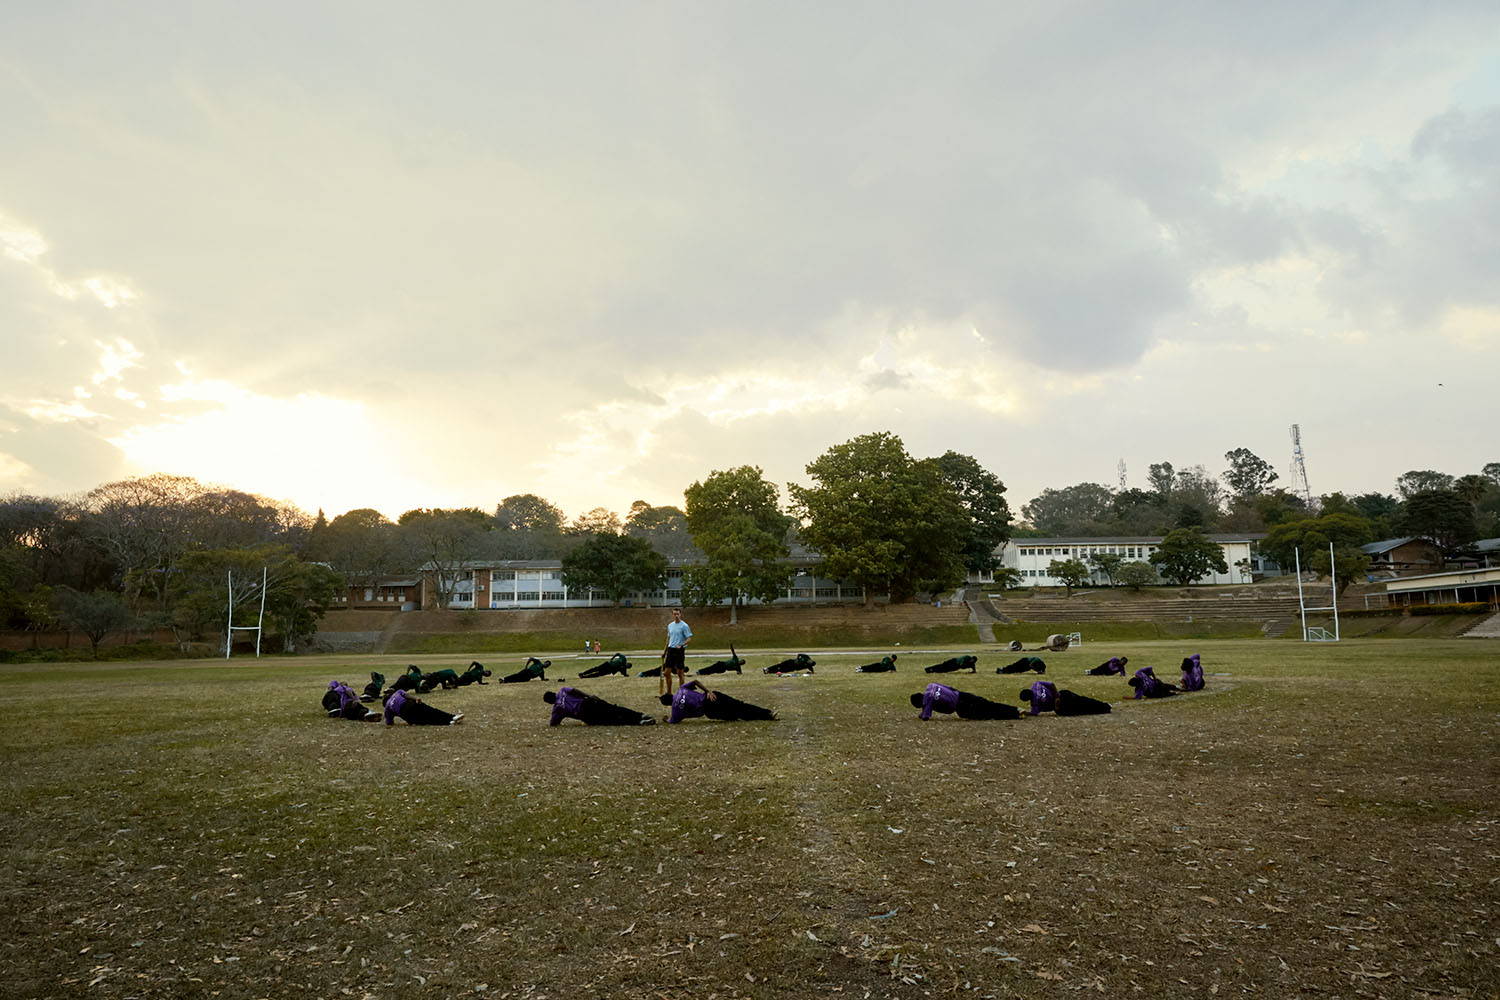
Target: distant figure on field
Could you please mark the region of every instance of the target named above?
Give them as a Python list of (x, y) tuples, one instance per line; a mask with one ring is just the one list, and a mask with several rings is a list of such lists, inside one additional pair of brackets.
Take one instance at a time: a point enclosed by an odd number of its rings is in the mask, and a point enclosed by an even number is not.
[(921, 710), (920, 718), (925, 721), (930, 719), (933, 711), (955, 714), (961, 719), (982, 720), (1012, 720), (1021, 718), (1017, 707), (1000, 703), (938, 683), (928, 683), (924, 693), (913, 693), (910, 698), (912, 706)]
[(954, 657), (933, 665), (924, 668), (924, 673), (943, 673), (954, 672), (966, 669), (977, 673), (977, 656), (971, 655), (965, 655), (958, 657)]
[(762, 673), (769, 674), (779, 674), (803, 672), (813, 673), (815, 661), (805, 653), (799, 653), (796, 657), (784, 660), (765, 668)]
[(579, 674), (579, 678), (596, 678), (618, 673), (623, 676), (627, 676), (632, 665), (623, 653), (617, 652), (604, 662), (583, 671)]
[(522, 683), (537, 679), (546, 680), (545, 671), (551, 664), (550, 660), (539, 660), (534, 657), (529, 657), (521, 670), (502, 678), (498, 683)]
[(409, 725), (456, 725), (464, 718), (462, 714), (450, 714), (426, 703), (404, 691), (396, 690), (386, 697), (384, 707), (384, 721), (387, 726), (393, 725), (395, 719), (399, 717)]
[(667, 720), (671, 724), (677, 724), (687, 718), (704, 717), (720, 721), (776, 721), (776, 716), (773, 711), (738, 700), (722, 692), (711, 691), (696, 680), (691, 680), (680, 686), (675, 696), (666, 694), (660, 696), (661, 705), (671, 705), (671, 712)]
[(1186, 692), (1193, 692), (1202, 690), (1204, 686), (1204, 676), (1200, 660), (1200, 654), (1195, 654), (1182, 660), (1181, 667), (1181, 691)]
[(379, 713), (368, 709), (362, 704), (358, 695), (351, 687), (340, 681), (330, 681), (327, 691), (323, 694), (322, 705), (328, 716), (332, 718), (341, 718), (353, 721), (371, 721), (379, 719)]
[(711, 675), (728, 672), (732, 670), (737, 674), (741, 674), (746, 661), (738, 657), (731, 643), (731, 657), (727, 660), (719, 660), (696, 671), (696, 675)]
[(492, 676), (492, 671), (485, 667), (477, 661), (471, 661), (470, 665), (466, 671), (458, 677), (457, 686), (467, 686), (473, 684), (485, 684), (484, 677)]
[(1064, 651), (1068, 649), (1070, 644), (1070, 640), (1068, 636), (1060, 634), (1050, 634), (1041, 646), (1035, 647), (1035, 651), (1040, 651), (1044, 650), (1053, 652)]
[[(665, 693), (670, 694), (672, 690), (672, 676), (676, 676), (680, 688), (686, 675), (685, 658), (686, 645), (692, 640), (692, 632), (687, 623), (682, 620), (681, 608), (672, 608), (671, 612), (672, 618), (667, 624), (667, 641), (663, 651), (661, 665), (661, 676), (665, 686)], [(659, 682), (659, 693), (663, 687)]]
[(1024, 656), (1013, 662), (996, 669), (996, 674), (1013, 674), (1031, 671), (1038, 673), (1045, 673), (1046, 665), (1042, 659), (1034, 656)]
[(654, 725), (656, 721), (653, 717), (609, 702), (569, 686), (563, 686), (556, 693), (549, 691), (543, 694), (543, 700), (554, 706), (549, 725), (558, 727), (565, 718), (575, 718), (589, 726), (600, 725), (612, 726), (629, 725)]
[(1022, 701), (1029, 703), (1029, 713), (1033, 716), (1037, 716), (1042, 712), (1051, 710), (1056, 706), (1058, 692), (1056, 686), (1049, 681), (1039, 680), (1032, 684), (1030, 688), (1022, 689), (1019, 696)]
[(1177, 690), (1175, 686), (1161, 680), (1155, 676), (1153, 668), (1148, 666), (1137, 670), (1127, 683), (1135, 690), (1134, 700), (1139, 700), (1143, 698), (1152, 699), (1173, 696)]
[(890, 654), (875, 662), (858, 666), (854, 669), (856, 673), (874, 673), (893, 672), (897, 669), (895, 663), (899, 654)]
[(1126, 673), (1125, 667), (1128, 662), (1128, 657), (1111, 657), (1110, 659), (1086, 672), (1086, 676), (1109, 676), (1117, 674), (1124, 677)]

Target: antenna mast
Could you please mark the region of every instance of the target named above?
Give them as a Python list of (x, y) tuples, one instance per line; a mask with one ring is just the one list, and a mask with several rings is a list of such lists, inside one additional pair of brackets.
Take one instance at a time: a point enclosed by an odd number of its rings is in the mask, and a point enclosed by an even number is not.
[(1302, 498), (1308, 513), (1314, 513), (1315, 509), (1309, 486), (1305, 468), (1304, 456), (1301, 445), (1299, 425), (1294, 423), (1290, 428), (1290, 434), (1293, 446), (1293, 458), (1291, 466), (1291, 477), (1293, 488)]
[(1119, 491), (1123, 492), (1127, 490), (1126, 462), (1122, 456), (1119, 461), (1117, 466)]

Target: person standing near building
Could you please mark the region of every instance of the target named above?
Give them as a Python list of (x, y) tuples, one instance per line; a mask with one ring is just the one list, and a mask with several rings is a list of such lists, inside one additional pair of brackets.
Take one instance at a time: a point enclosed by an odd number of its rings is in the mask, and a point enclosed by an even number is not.
[(691, 629), (682, 618), (681, 608), (671, 608), (672, 620), (667, 623), (667, 642), (662, 655), (662, 676), (659, 685), (659, 693), (672, 694), (672, 674), (676, 674), (678, 687), (681, 688), (685, 680), (685, 650), (692, 637)]

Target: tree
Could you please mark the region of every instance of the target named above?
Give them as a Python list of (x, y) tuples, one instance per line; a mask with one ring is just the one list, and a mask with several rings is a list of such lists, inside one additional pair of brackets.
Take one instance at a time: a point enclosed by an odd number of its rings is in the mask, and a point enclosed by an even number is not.
[(1134, 535), (1164, 534), (1168, 527), (1165, 514), (1165, 505), (1157, 494), (1134, 488), (1116, 492), (1111, 499), (1111, 511), (1112, 517), (1111, 534)]
[(405, 512), (398, 520), (403, 537), (416, 557), (425, 560), (424, 568), (434, 574), (437, 608), (446, 611), (466, 566), (479, 558), (483, 551), (487, 533), (492, 527), (492, 519), (476, 508), (450, 509), (416, 509)]
[(66, 627), (83, 632), (90, 640), (93, 658), (97, 660), (99, 645), (109, 634), (126, 629), (132, 623), (133, 617), (122, 595), (112, 591), (101, 590), (88, 593), (62, 588), (57, 595), (59, 617)]
[(691, 568), (684, 578), (685, 603), (707, 604), (731, 600), (731, 623), (737, 622), (737, 608), (745, 597), (771, 602), (786, 588), (791, 572), (785, 561), (790, 552), (785, 540), (794, 520), (780, 510), (776, 487), (764, 479), (761, 468), (747, 465), (730, 470), (712, 472), (701, 482), (695, 481), (685, 492), (686, 524), (694, 545), (703, 553), (704, 563)]
[(1481, 474), (1490, 479), (1496, 486), (1500, 486), (1500, 462), (1491, 462), (1485, 464), (1481, 470)]
[(969, 573), (980, 573), (994, 569), (998, 562), (994, 551), (1010, 537), (1011, 512), (1004, 497), (1006, 487), (997, 477), (982, 467), (976, 459), (950, 450), (935, 460), (940, 476), (968, 515), (970, 526), (968, 537), (963, 547), (962, 559)]
[(339, 577), (343, 588), (372, 588), (382, 579), (403, 568), (409, 568), (412, 557), (398, 527), (377, 510), (362, 508), (349, 511), (336, 517), (320, 531), (315, 532), (309, 550), (310, 557), (326, 563)]
[(497, 506), (494, 517), (495, 533), (492, 539), (497, 557), (512, 559), (531, 559), (560, 558), (568, 547), (564, 537), (565, 519), (562, 510), (534, 493), (508, 496)]
[(568, 535), (583, 538), (589, 538), (607, 534), (621, 534), (622, 524), (617, 514), (603, 507), (596, 507), (578, 516), (567, 530)]
[(1106, 487), (1093, 483), (1082, 483), (1061, 489), (1044, 489), (1041, 494), (1022, 508), (1023, 514), (1031, 524), (1045, 535), (1052, 536), (1077, 535), (1096, 535), (1108, 533), (1113, 497)]
[(993, 581), (1002, 591), (1016, 588), (1022, 585), (1024, 579), (1018, 569), (1002, 566), (996, 568), (993, 573)]
[(1082, 560), (1074, 558), (1060, 560), (1054, 559), (1049, 564), (1047, 572), (1049, 576), (1062, 581), (1066, 589), (1066, 596), (1070, 597), (1072, 588), (1082, 586), (1090, 577), (1090, 571), (1088, 567)]
[(1164, 577), (1180, 585), (1189, 584), (1212, 572), (1228, 574), (1229, 568), (1224, 558), (1222, 547), (1195, 528), (1179, 528), (1167, 534), (1156, 550), (1149, 558)]
[(609, 600), (616, 603), (633, 592), (660, 589), (665, 583), (668, 564), (666, 558), (652, 548), (644, 538), (602, 532), (585, 541), (562, 558), (562, 581), (571, 590), (603, 592)]
[(198, 638), (210, 630), (223, 633), (229, 623), (229, 573), (234, 575), (234, 620), (244, 625), (256, 622), (262, 603), (265, 611), (264, 635), (280, 635), (284, 652), (293, 652), (316, 635), (317, 624), (332, 603), (341, 582), (338, 572), (323, 564), (303, 560), (285, 544), (261, 544), (248, 547), (194, 551), (184, 557), (176, 586), (180, 589), (169, 624), (179, 633), (179, 642), (188, 637)]
[(1208, 473), (1205, 467), (1201, 464), (1177, 471), (1171, 496), (1171, 504), (1175, 512), (1175, 524), (1183, 527), (1216, 525), (1221, 517), (1224, 491), (1217, 478)]
[(1432, 470), (1411, 470), (1401, 475), (1396, 481), (1396, 490), (1403, 500), (1409, 500), (1418, 493), (1432, 491), (1443, 491), (1452, 489), (1455, 479), (1450, 475)]
[(1116, 575), (1123, 564), (1125, 557), (1118, 553), (1100, 552), (1090, 552), (1087, 558), (1089, 562), (1093, 564), (1096, 570), (1104, 573), (1113, 587)]
[(89, 521), (92, 537), (117, 565), (127, 599), (136, 592), (150, 595), (161, 611), (167, 610), (171, 579), (182, 556), (196, 546), (195, 528), (201, 529), (202, 519), (193, 505), (206, 489), (193, 478), (159, 474), (104, 484), (89, 492), (84, 502), (92, 516)]
[(1128, 587), (1134, 591), (1139, 591), (1141, 587), (1156, 584), (1158, 577), (1156, 570), (1149, 562), (1132, 561), (1123, 564), (1117, 572), (1117, 578), (1120, 584)]
[[(1367, 572), (1370, 560), (1358, 547), (1374, 539), (1373, 525), (1368, 519), (1338, 509), (1316, 517), (1284, 522), (1273, 527), (1260, 547), (1284, 569), (1290, 570), (1297, 564), (1321, 577), (1327, 577), (1336, 565), (1341, 588)], [(1332, 545), (1332, 563), (1329, 557)]]
[(1279, 477), (1271, 465), (1247, 449), (1240, 448), (1224, 453), (1230, 466), (1224, 475), (1224, 481), (1234, 496), (1246, 499), (1259, 496), (1266, 492)]
[(1148, 479), (1154, 492), (1158, 495), (1162, 503), (1170, 502), (1175, 484), (1175, 470), (1170, 462), (1162, 462), (1149, 465), (1148, 470)]
[(633, 503), (624, 523), (624, 533), (631, 536), (645, 538), (653, 547), (671, 560), (690, 558), (694, 553), (694, 546), (683, 510), (675, 506), (652, 506), (641, 499)]
[(1310, 514), (1302, 497), (1282, 489), (1275, 489), (1256, 496), (1252, 501), (1252, 505), (1264, 526), (1268, 529), (1285, 521), (1305, 518)]
[(863, 587), (867, 607), (878, 590), (888, 590), (893, 601), (907, 600), (921, 590), (943, 590), (964, 580), (963, 551), (970, 537), (971, 521), (953, 493), (942, 480), (935, 462), (913, 462), (899, 438), (887, 431), (859, 436), (832, 448), (805, 467), (813, 486), (789, 485), (795, 513), (802, 519), (801, 538), (821, 554), (825, 573)]
[(1447, 554), (1478, 536), (1473, 506), (1453, 489), (1433, 489), (1418, 491), (1409, 496), (1403, 506), (1401, 517), (1402, 530), (1412, 535), (1429, 539)]

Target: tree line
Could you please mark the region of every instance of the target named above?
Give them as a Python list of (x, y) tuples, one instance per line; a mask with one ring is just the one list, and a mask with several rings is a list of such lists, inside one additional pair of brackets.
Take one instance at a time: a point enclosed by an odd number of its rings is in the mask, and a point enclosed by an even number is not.
[(813, 485), (788, 485), (788, 501), (755, 465), (715, 471), (686, 487), (684, 508), (636, 502), (624, 518), (598, 507), (568, 522), (559, 508), (533, 493), (505, 497), (493, 510), (414, 508), (393, 521), (373, 508), (355, 509), (328, 519), (273, 500), (179, 476), (160, 474), (106, 483), (75, 499), (15, 494), (0, 500), (0, 627), (38, 631), (66, 628), (83, 632), (97, 648), (104, 635), (128, 629), (169, 629), (182, 644), (224, 634), (230, 621), (230, 573), (234, 574), (235, 619), (252, 620), (264, 595), (267, 627), (288, 651), (308, 642), (341, 590), (371, 588), (388, 579), (425, 570), (434, 582), (438, 607), (446, 607), (470, 566), (498, 560), (561, 560), (564, 581), (571, 589), (603, 592), (611, 599), (664, 586), (669, 565), (682, 567), (685, 604), (773, 600), (792, 582), (787, 558), (798, 544), (816, 550), (825, 575), (901, 600), (958, 585), (969, 571), (992, 568), (994, 549), (1009, 536), (1011, 516), (1001, 481), (971, 457), (950, 452), (936, 458), (914, 459), (895, 435), (875, 432), (834, 447), (806, 467)]
[[(996, 570), (995, 548), (1012, 536), (1165, 536), (1157, 569), (1168, 578), (1196, 579), (1218, 557), (1202, 543), (1204, 531), (1266, 531), (1262, 549), (1286, 566), (1295, 546), (1310, 554), (1311, 569), (1326, 573), (1330, 542), (1342, 574), (1357, 576), (1368, 566), (1357, 546), (1396, 534), (1426, 537), (1451, 553), (1477, 538), (1500, 535), (1500, 462), (1461, 477), (1420, 469), (1399, 476), (1393, 494), (1326, 494), (1311, 503), (1275, 485), (1277, 472), (1247, 449), (1227, 451), (1223, 476), (1163, 461), (1149, 466), (1149, 489), (1112, 490), (1095, 482), (1045, 490), (1022, 508), (1023, 521), (1014, 524), (1001, 479), (965, 454), (914, 459), (896, 435), (876, 431), (833, 446), (805, 466), (809, 482), (778, 488), (751, 464), (712, 472), (685, 488), (683, 507), (634, 503), (624, 518), (601, 506), (568, 520), (560, 509), (535, 493), (507, 496), (493, 508), (409, 509), (393, 522), (374, 508), (354, 509), (329, 520), (277, 501), (181, 476), (160, 474), (106, 483), (77, 498), (13, 495), (0, 499), (0, 627), (40, 631), (63, 627), (83, 632), (95, 646), (106, 634), (128, 628), (169, 629), (183, 644), (224, 633), (232, 572), (241, 621), (260, 605), (262, 569), (267, 627), (288, 651), (306, 643), (341, 590), (366, 588), (425, 567), (433, 579), (439, 606), (446, 606), (470, 566), (494, 560), (561, 560), (565, 585), (618, 600), (630, 593), (662, 588), (670, 565), (682, 569), (682, 601), (694, 605), (775, 600), (790, 584), (789, 556), (797, 545), (816, 553), (820, 575), (898, 601), (952, 589), (970, 573)], [(1070, 586), (1102, 572), (1110, 582), (1136, 586), (1154, 580), (1154, 570), (1101, 554), (1089, 565), (1054, 567)]]

